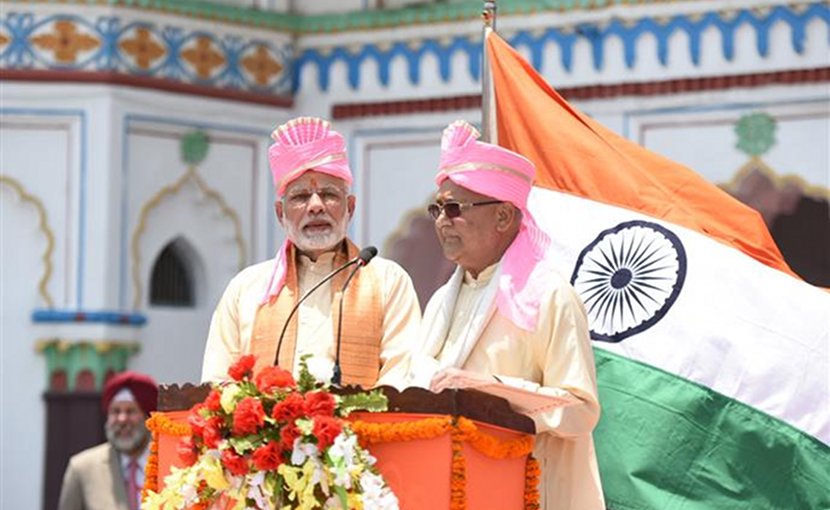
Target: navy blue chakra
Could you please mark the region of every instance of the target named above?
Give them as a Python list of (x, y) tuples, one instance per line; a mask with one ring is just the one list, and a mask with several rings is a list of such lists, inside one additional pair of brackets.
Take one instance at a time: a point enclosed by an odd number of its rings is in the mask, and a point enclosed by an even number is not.
[(604, 231), (579, 254), (571, 279), (571, 283), (584, 302), (587, 311), (592, 340), (619, 342), (628, 337), (646, 330), (662, 319), (677, 299), (685, 279), (687, 262), (685, 250), (679, 238), (672, 232), (659, 224), (642, 221), (629, 221)]

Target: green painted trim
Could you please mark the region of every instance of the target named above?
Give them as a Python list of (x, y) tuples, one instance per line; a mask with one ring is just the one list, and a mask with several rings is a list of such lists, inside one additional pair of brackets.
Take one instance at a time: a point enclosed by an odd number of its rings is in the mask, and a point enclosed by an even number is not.
[(35, 348), (45, 356), (47, 363), (47, 386), (48, 388), (53, 374), (58, 371), (63, 371), (67, 377), (67, 391), (74, 391), (79, 373), (85, 370), (91, 371), (95, 378), (96, 389), (100, 390), (103, 385), (105, 375), (109, 372), (116, 373), (126, 370), (129, 357), (138, 352), (140, 348), (139, 344), (132, 342), (94, 341), (82, 341), (76, 342), (53, 339), (39, 342)]
[[(158, 11), (178, 15), (240, 24), (255, 27), (292, 32), (296, 34), (312, 34), (367, 30), (414, 25), (448, 22), (469, 21), (479, 18), (483, 7), (482, 0), (465, 0), (460, 2), (433, 4), (393, 10), (371, 11), (355, 11), (347, 13), (304, 16), (293, 14), (260, 11), (226, 5), (216, 4), (201, 0), (68, 0), (60, 3), (125, 7)], [(502, 0), (498, 5), (498, 15), (519, 15), (550, 11), (559, 12), (574, 10), (590, 10), (616, 6), (675, 3), (680, 0)], [(55, 0), (6, 0), (7, 3), (29, 4), (44, 3), (55, 4)]]
[[(607, 506), (615, 510), (806, 509), (830, 508), (830, 471), (827, 467), (830, 456), (830, 446), (776, 418), (712, 390), (669, 373), (606, 351), (596, 347), (595, 352), (602, 415), (594, 435)], [(781, 367), (792, 371), (798, 367)]]

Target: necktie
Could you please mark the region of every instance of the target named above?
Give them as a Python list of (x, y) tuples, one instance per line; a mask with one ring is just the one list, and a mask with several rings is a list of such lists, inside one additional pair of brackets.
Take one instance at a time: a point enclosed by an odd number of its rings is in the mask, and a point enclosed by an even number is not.
[(138, 461), (134, 458), (129, 460), (127, 476), (127, 497), (130, 510), (138, 510), (139, 506), (139, 488), (137, 482)]

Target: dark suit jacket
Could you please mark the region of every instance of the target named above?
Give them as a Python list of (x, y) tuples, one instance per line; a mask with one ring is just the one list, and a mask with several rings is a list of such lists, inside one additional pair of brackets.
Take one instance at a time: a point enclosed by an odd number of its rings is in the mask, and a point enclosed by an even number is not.
[(122, 473), (118, 454), (108, 442), (80, 452), (70, 459), (64, 478), (59, 501), (58, 510), (129, 510), (124, 479)]

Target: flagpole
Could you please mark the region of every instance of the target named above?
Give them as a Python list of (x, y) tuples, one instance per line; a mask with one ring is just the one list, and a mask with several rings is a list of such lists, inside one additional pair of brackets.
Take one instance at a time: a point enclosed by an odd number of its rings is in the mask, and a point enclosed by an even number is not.
[(482, 68), (481, 72), (482, 94), (482, 140), (494, 144), (498, 142), (498, 136), (496, 126), (495, 94), (494, 94), (490, 69), (490, 64), (487, 52), (487, 39), (490, 33), (496, 30), (496, 0), (484, 0), (482, 15), (483, 26), (482, 33)]

